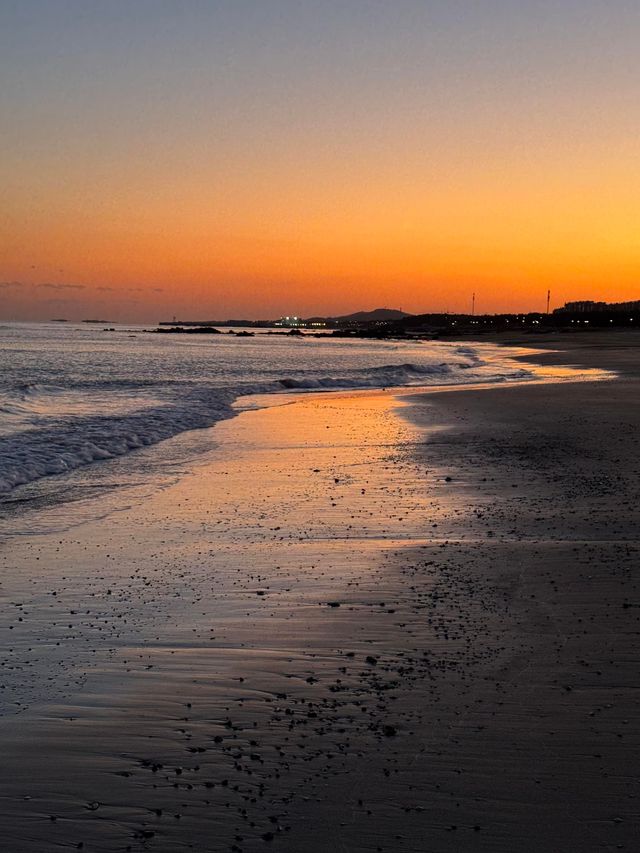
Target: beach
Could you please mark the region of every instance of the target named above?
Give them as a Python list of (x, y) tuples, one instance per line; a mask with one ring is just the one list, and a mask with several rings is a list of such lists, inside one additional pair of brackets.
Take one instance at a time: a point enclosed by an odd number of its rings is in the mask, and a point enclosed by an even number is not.
[(420, 392), (410, 389), (290, 395), (264, 408), (259, 397), (240, 400), (241, 414), (217, 424), (198, 464), (142, 501), (64, 530), (8, 539), (0, 552), (3, 648), (2, 689), (9, 711), (0, 720), (4, 764), (0, 788), (0, 833), (7, 853), (83, 849), (89, 851), (443, 851), (584, 851), (637, 849), (640, 732), (637, 683), (640, 598), (637, 579), (640, 352), (635, 334), (542, 337), (534, 344), (561, 350), (525, 356), (527, 361), (620, 371), (615, 379)]

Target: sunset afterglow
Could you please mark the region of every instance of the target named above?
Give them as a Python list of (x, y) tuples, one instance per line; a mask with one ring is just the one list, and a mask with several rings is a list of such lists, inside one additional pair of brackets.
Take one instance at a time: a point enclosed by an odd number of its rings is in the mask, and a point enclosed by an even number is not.
[(314, 3), (289, 0), (209, 2), (4, 2), (0, 3), (0, 72), (3, 80), (0, 149), (3, 195), (0, 241), (0, 316), (4, 319), (87, 318), (149, 321), (179, 316), (211, 318), (331, 314), (386, 305), (413, 312), (467, 310), (474, 290), (479, 311), (542, 310), (550, 287), (554, 304), (581, 298), (620, 300), (640, 297), (640, 176), (637, 153), (640, 6), (634, 3), (548, 2), (377, 0)]

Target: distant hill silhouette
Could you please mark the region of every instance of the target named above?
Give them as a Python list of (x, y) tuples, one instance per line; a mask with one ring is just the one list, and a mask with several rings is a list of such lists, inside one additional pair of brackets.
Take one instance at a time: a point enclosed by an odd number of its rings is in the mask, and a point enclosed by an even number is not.
[(361, 311), (346, 315), (330, 318), (337, 321), (344, 322), (356, 322), (360, 323), (375, 322), (385, 322), (399, 320), (412, 315), (400, 310), (385, 308), (378, 308), (371, 311)]
[[(343, 327), (351, 328), (352, 325), (365, 325), (370, 324), (399, 322), (415, 316), (397, 309), (378, 308), (371, 311), (359, 311), (348, 315), (328, 317), (324, 316), (307, 317), (302, 320), (302, 324), (316, 324), (323, 327), (326, 323), (328, 328)], [(159, 321), (159, 327), (208, 327), (217, 326), (258, 327), (271, 328), (277, 326), (287, 326), (294, 325), (283, 320), (249, 320), (245, 319), (223, 320), (185, 320)], [(298, 318), (292, 318), (298, 325)]]

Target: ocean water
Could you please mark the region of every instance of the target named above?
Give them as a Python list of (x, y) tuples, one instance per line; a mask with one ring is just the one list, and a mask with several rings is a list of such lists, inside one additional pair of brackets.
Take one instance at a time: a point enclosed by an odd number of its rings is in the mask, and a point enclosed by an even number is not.
[[(422, 386), (512, 382), (536, 378), (534, 371), (513, 360), (509, 351), (492, 345), (439, 342), (402, 342), (304, 338), (260, 334), (242, 339), (230, 334), (207, 336), (147, 334), (140, 326), (110, 332), (89, 324), (51, 323), (47, 324), (7, 324), (0, 326), (0, 530), (14, 531), (16, 519), (23, 511), (56, 507), (124, 487), (143, 490), (163, 476), (177, 476), (188, 457), (211, 445), (211, 432), (196, 434), (237, 413), (232, 404), (244, 395), (371, 388), (411, 385)], [(167, 441), (181, 435), (190, 436), (180, 447)]]

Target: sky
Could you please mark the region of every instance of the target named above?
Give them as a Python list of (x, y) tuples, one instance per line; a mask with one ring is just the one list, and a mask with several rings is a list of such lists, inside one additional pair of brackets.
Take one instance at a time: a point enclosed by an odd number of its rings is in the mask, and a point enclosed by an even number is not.
[(633, 0), (202, 0), (0, 0), (0, 318), (7, 320), (65, 318), (141, 322), (165, 319), (271, 318), (286, 314), (337, 314), (383, 306), (414, 312), (469, 310), (474, 291), (477, 312), (543, 310), (550, 287), (553, 306), (577, 298), (620, 300), (640, 297), (640, 2)]

